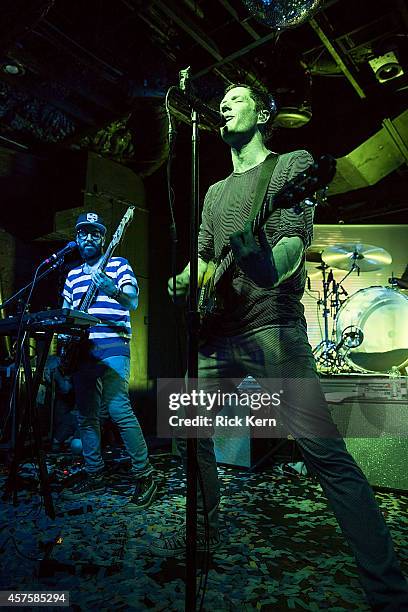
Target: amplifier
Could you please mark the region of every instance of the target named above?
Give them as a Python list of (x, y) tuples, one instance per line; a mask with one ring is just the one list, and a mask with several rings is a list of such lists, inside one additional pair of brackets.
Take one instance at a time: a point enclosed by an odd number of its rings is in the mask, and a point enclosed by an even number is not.
[[(243, 425), (238, 430), (243, 433), (239, 437), (235, 435), (222, 437), (218, 432), (214, 439), (214, 447), (216, 459), (218, 463), (253, 469), (263, 464), (270, 458), (276, 461), (289, 461), (294, 462), (299, 455), (293, 439), (287, 438), (287, 432), (280, 428), (279, 423), (275, 429), (273, 438), (251, 436), (252, 427)], [(250, 406), (233, 403), (224, 407), (221, 414), (226, 417), (236, 417), (241, 418), (244, 424), (247, 416), (251, 416)], [(238, 387), (237, 391), (250, 395), (263, 390), (252, 377), (247, 376)]]
[(408, 421), (407, 378), (369, 375), (348, 375), (344, 376), (322, 377), (322, 384), (333, 418), (345, 440), (347, 448), (361, 468), (372, 486), (383, 488), (408, 491), (408, 472), (407, 468), (408, 446)]

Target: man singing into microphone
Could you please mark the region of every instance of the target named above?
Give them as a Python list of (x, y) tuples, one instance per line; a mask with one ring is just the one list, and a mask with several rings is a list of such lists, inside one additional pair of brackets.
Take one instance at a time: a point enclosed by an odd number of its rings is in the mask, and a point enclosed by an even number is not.
[[(265, 133), (276, 110), (273, 98), (249, 85), (231, 85), (225, 92), (219, 108), (227, 122), (220, 132), (222, 139), (230, 148), (233, 169), (228, 177), (210, 186), (205, 198), (200, 231), (198, 268), (200, 278), (206, 272), (209, 262), (219, 257), (229, 245), (232, 249), (235, 265), (222, 285), (222, 302), (213, 324), (200, 345), (198, 357), (200, 388), (213, 393), (223, 384), (252, 375), (269, 395), (280, 388), (281, 403), (276, 411), (279, 421), (296, 440), (309, 470), (316, 475), (355, 557), (360, 579), (370, 604), (376, 610), (408, 610), (408, 588), (394, 551), (390, 534), (366, 478), (349, 453), (331, 417), (320, 384), (312, 351), (307, 338), (305, 317), (301, 301), (305, 284), (305, 250), (312, 241), (313, 217), (311, 209), (304, 206), (299, 214), (292, 209), (275, 208), (256, 237), (248, 220), (262, 205), (255, 200), (261, 177), (266, 176), (268, 187), (266, 197), (270, 200), (286, 185), (313, 162), (310, 154), (301, 150), (279, 155), (270, 151), (265, 143)], [(221, 541), (218, 522), (220, 491), (212, 437), (205, 435), (197, 438), (198, 484), (198, 501), (197, 550), (214, 549)], [(151, 545), (151, 551), (160, 556), (182, 555), (186, 544), (186, 529), (182, 528)], [(188, 266), (176, 278), (176, 294), (182, 295), (188, 292), (190, 271)], [(186, 457), (186, 439), (179, 439), (178, 444), (182, 457)], [(271, 545), (273, 545), (273, 510), (271, 516)], [(206, 542), (206, 522), (210, 536)], [(270, 505), (275, 504), (271, 494)], [(280, 386), (273, 386), (277, 379)]]
[(101, 441), (99, 412), (102, 401), (119, 430), (123, 441), (131, 460), (131, 471), (135, 485), (134, 494), (128, 506), (136, 509), (148, 507), (156, 494), (157, 486), (153, 478), (146, 445), (140, 425), (132, 409), (129, 398), (130, 350), (129, 343), (131, 336), (130, 311), (137, 308), (139, 291), (136, 278), (127, 260), (120, 257), (110, 257), (104, 272), (99, 269), (102, 257), (106, 231), (105, 223), (97, 213), (90, 212), (79, 215), (76, 225), (76, 238), (79, 252), (83, 260), (83, 265), (70, 271), (66, 279), (63, 294), (63, 307), (78, 308), (82, 298), (93, 282), (99, 290), (88, 311), (102, 322), (90, 328), (88, 340), (82, 346), (77, 368), (73, 375), (73, 380), (85, 466), (86, 477), (70, 489), (64, 491), (64, 497), (72, 499), (105, 489), (104, 464), (101, 454)]

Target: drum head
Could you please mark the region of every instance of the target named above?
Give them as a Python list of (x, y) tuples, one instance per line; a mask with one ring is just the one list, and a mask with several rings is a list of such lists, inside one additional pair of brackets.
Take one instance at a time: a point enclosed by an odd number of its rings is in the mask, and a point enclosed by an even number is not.
[(337, 344), (341, 344), (346, 360), (351, 367), (361, 372), (385, 373), (390, 371), (393, 367), (398, 367), (404, 363), (408, 357), (408, 297), (389, 287), (373, 286), (356, 292), (343, 304), (338, 314), (336, 325), (336, 334)]

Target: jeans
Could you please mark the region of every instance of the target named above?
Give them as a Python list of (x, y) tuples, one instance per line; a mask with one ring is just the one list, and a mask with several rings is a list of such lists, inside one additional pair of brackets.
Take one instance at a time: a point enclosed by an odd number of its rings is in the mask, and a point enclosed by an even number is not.
[(139, 423), (131, 407), (128, 390), (129, 388), (130, 358), (126, 356), (113, 356), (100, 360), (91, 360), (82, 362), (79, 369), (73, 376), (73, 381), (78, 412), (78, 421), (82, 444), (85, 463), (85, 468), (88, 473), (96, 473), (103, 469), (104, 465), (101, 453), (100, 408), (102, 403), (119, 429), (121, 436), (131, 460), (131, 469), (136, 478), (151, 471), (145, 440)]
[[(267, 389), (263, 382), (268, 379), (281, 379), (288, 392), (279, 409), (279, 416), (288, 432), (292, 434), (300, 448), (309, 471), (315, 474), (321, 485), (335, 514), (340, 527), (354, 554), (361, 582), (371, 606), (376, 610), (408, 610), (408, 586), (399, 566), (389, 531), (366, 478), (349, 453), (330, 415), (320, 384), (313, 356), (304, 327), (300, 324), (292, 323), (283, 325), (270, 325), (232, 337), (213, 337), (199, 350), (199, 370), (200, 388), (215, 391), (219, 385), (218, 381), (222, 378), (225, 388), (225, 379), (242, 378), (249, 374)], [(197, 456), (203, 484), (204, 504), (202, 495), (198, 495), (198, 529), (203, 529), (203, 505), (207, 508), (211, 534), (218, 531), (219, 484), (212, 438), (197, 438)], [(185, 458), (185, 440), (178, 440), (181, 457)]]

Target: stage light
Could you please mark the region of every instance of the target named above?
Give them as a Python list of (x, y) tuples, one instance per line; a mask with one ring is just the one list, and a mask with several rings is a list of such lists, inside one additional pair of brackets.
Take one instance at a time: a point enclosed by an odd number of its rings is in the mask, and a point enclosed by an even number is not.
[(312, 111), (310, 106), (306, 105), (301, 105), (297, 106), (284, 106), (280, 107), (273, 123), (275, 127), (290, 128), (300, 128), (307, 124), (312, 119)]
[(23, 65), (19, 62), (15, 60), (8, 60), (1, 64), (1, 70), (6, 74), (13, 76), (21, 76), (25, 74), (25, 69)]
[(255, 19), (264, 24), (273, 28), (281, 29), (295, 27), (308, 20), (317, 10), (322, 3), (322, 0), (243, 0), (244, 4)]
[(384, 83), (399, 77), (405, 73), (394, 51), (389, 51), (389, 52), (368, 61), (374, 73), (376, 78), (379, 83)]

